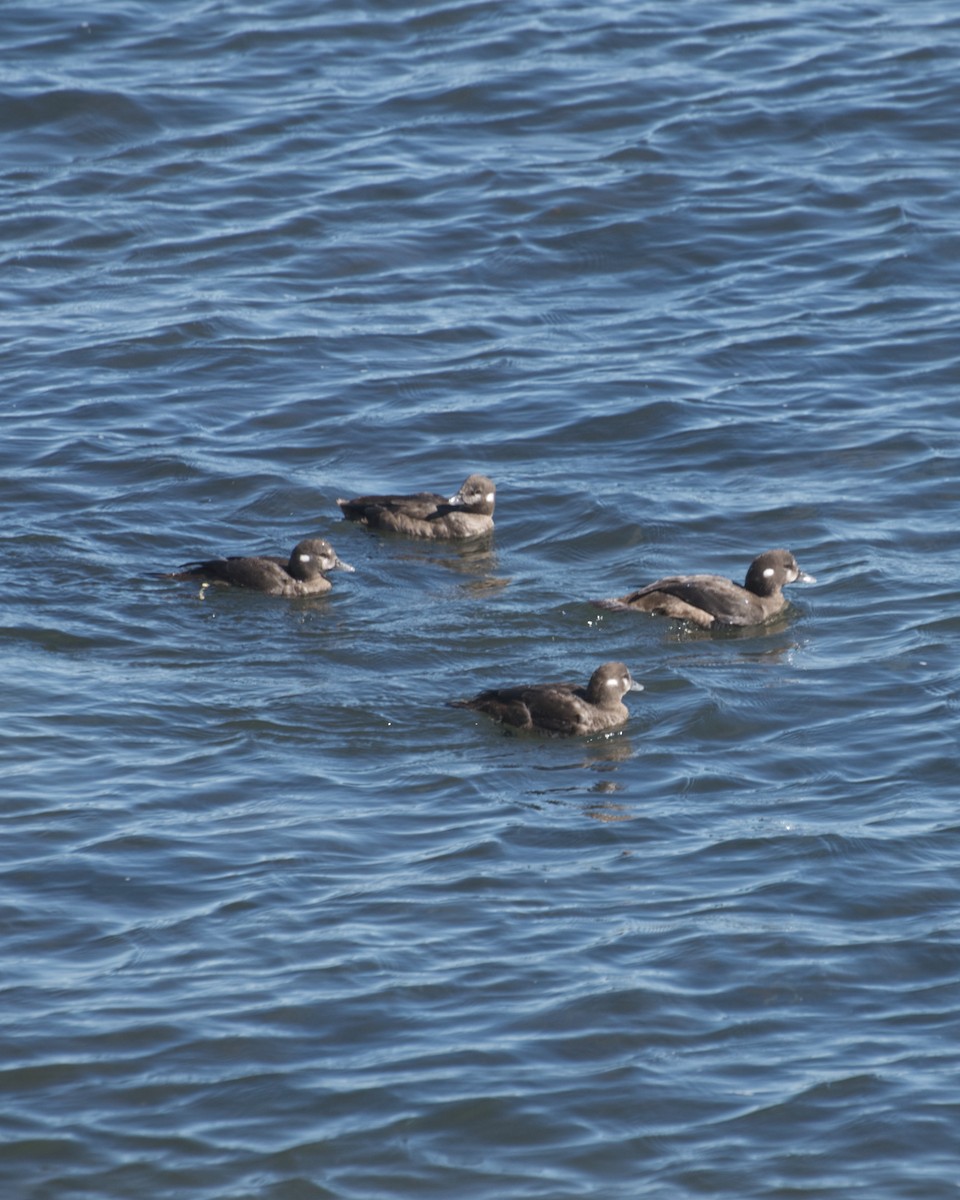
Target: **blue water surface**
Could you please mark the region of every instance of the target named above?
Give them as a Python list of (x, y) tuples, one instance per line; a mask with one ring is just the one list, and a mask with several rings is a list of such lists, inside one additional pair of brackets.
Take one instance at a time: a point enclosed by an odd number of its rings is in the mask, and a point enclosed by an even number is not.
[[(173, 0), (4, 5), (0, 62), (0, 284), (4, 805), (0, 865), (0, 1184), (10, 1200), (393, 1200), (430, 1197), (954, 1200), (959, 1172), (960, 822), (957, 817), (960, 438), (960, 143), (960, 12), (942, 0), (712, 2)], [(819, 582), (791, 588), (787, 617), (764, 628), (716, 633), (595, 604), (668, 573), (710, 570), (740, 580), (757, 552), (787, 546)], [(614, 658), (645, 684), (623, 729), (587, 740), (516, 737), (447, 702), (502, 683), (585, 678)], [(497, 480), (496, 532), (488, 543), (443, 546), (380, 535), (343, 521), (334, 500), (366, 491), (452, 491), (475, 469)], [(285, 554), (305, 535), (326, 536), (357, 573), (335, 575), (330, 596), (297, 600), (199, 588), (159, 577), (184, 561), (225, 553)]]

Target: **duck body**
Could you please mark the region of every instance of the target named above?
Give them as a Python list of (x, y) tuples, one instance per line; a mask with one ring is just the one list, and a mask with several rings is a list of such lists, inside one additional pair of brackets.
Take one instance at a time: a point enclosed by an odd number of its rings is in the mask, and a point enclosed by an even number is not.
[(534, 731), (561, 736), (584, 735), (611, 729), (623, 724), (630, 716), (622, 697), (629, 691), (643, 690), (623, 663), (609, 662), (598, 667), (585, 687), (572, 683), (546, 683), (490, 689), (468, 700), (454, 701), (453, 706), (480, 712), (517, 731)]
[(189, 580), (211, 585), (245, 588), (267, 594), (291, 597), (321, 595), (331, 590), (332, 585), (324, 573), (335, 568), (352, 572), (354, 568), (340, 559), (328, 541), (317, 538), (302, 540), (292, 551), (288, 559), (272, 556), (234, 556), (187, 563), (164, 577), (179, 580)]
[(371, 495), (349, 499), (338, 499), (337, 503), (346, 519), (367, 525), (371, 528), (423, 538), (442, 540), (460, 540), (479, 536), (492, 531), (496, 489), (492, 479), (475, 473), (468, 477), (457, 493), (450, 497), (428, 492), (406, 495)]
[(744, 586), (719, 575), (703, 574), (665, 577), (619, 598), (597, 601), (603, 608), (641, 611), (688, 621), (703, 627), (722, 626), (745, 626), (762, 624), (782, 612), (788, 603), (782, 587), (797, 581), (815, 582), (815, 578), (801, 570), (791, 551), (779, 549), (762, 553), (750, 564)]

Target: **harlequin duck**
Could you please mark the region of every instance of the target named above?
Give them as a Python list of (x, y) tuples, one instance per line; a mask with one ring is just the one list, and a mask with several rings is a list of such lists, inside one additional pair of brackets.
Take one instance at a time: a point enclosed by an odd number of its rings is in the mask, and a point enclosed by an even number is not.
[(704, 574), (666, 577), (619, 598), (594, 602), (607, 609), (629, 609), (678, 618), (704, 627), (728, 625), (745, 626), (764, 623), (782, 611), (788, 602), (782, 591), (783, 586), (798, 581), (815, 583), (815, 577), (801, 570), (793, 554), (783, 548), (760, 554), (749, 566), (744, 586), (718, 575)]
[(375, 495), (336, 500), (345, 518), (378, 529), (429, 539), (461, 539), (472, 538), (489, 532), (494, 528), (493, 517), (496, 489), (493, 481), (484, 475), (474, 474), (468, 477), (456, 494), (448, 498), (438, 494), (424, 492), (413, 495)]
[(332, 585), (323, 573), (334, 568), (352, 572), (356, 569), (339, 559), (329, 542), (324, 539), (315, 538), (301, 541), (292, 551), (288, 560), (272, 556), (236, 556), (183, 564), (179, 570), (163, 577), (181, 580), (197, 580), (204, 584), (247, 588), (268, 594), (292, 597), (320, 595), (330, 590)]
[(595, 733), (619, 726), (627, 720), (629, 713), (621, 698), (628, 692), (643, 690), (642, 685), (634, 681), (627, 667), (621, 662), (607, 662), (596, 669), (585, 687), (570, 683), (547, 683), (490, 689), (469, 700), (453, 701), (451, 706), (471, 709), (489, 716), (507, 726), (524, 731), (537, 731), (554, 735), (579, 735)]

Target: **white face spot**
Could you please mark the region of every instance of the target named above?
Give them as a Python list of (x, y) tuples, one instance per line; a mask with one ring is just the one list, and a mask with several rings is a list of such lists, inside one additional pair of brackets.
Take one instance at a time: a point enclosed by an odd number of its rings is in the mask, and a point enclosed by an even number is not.
[(304, 563), (308, 562), (312, 560), (312, 555), (305, 553), (301, 553), (298, 557), (299, 561)]
[(488, 503), (493, 503), (495, 495), (492, 491), (485, 494), (485, 501)]
[(608, 678), (605, 682), (605, 686), (612, 687), (618, 687), (621, 681), (616, 678)]
[(763, 572), (763, 576), (766, 578), (771, 578), (775, 573), (775, 569), (771, 567), (767, 567)]

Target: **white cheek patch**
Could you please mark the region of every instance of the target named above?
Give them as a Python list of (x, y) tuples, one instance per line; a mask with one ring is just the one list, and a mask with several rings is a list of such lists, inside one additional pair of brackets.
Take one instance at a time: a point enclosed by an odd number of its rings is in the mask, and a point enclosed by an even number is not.
[(308, 562), (312, 560), (312, 555), (303, 553), (298, 556), (300, 562)]
[(491, 492), (485, 495), (485, 501), (488, 503), (493, 503), (495, 494)]
[(763, 572), (763, 576), (766, 578), (771, 578), (775, 573), (775, 569), (771, 567), (767, 567)]
[(605, 682), (605, 686), (611, 687), (615, 687), (620, 684), (620, 680), (613, 678), (608, 678)]

